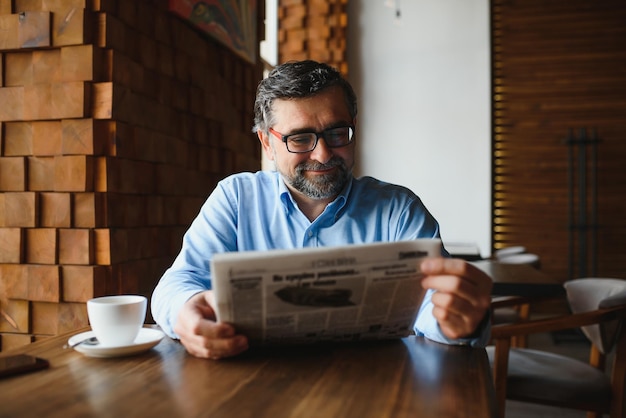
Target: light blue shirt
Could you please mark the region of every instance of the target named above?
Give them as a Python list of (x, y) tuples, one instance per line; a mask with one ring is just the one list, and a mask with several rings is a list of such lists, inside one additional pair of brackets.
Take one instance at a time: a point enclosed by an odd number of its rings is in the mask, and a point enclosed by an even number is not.
[[(212, 254), (223, 252), (337, 246), (351, 244), (408, 240), (420, 238), (440, 238), (439, 225), (417, 196), (407, 188), (383, 182), (370, 177), (353, 178), (335, 200), (312, 222), (301, 212), (278, 173), (274, 171), (260, 171), (255, 173), (239, 173), (222, 180), (208, 198), (183, 238), (182, 249), (172, 265), (164, 274), (154, 291), (151, 305), (153, 317), (167, 334), (176, 338), (173, 328), (180, 310), (185, 302), (193, 295), (211, 288), (210, 258)], [(488, 323), (483, 326), (476, 338), (452, 340), (443, 335), (433, 314), (431, 298), (433, 291), (429, 290), (424, 299), (414, 327), (416, 334), (440, 342), (451, 344), (485, 345), (489, 336)], [(443, 256), (448, 254), (442, 249)]]

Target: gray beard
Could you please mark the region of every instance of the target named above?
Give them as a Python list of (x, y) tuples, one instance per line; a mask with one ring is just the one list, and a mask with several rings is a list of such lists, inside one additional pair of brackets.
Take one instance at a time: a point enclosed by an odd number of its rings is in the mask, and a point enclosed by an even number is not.
[[(334, 156), (328, 163), (322, 164), (315, 162), (308, 162), (298, 165), (293, 176), (284, 176), (287, 183), (293, 188), (299, 192), (312, 199), (318, 200), (331, 198), (339, 194), (348, 182), (351, 176), (351, 171), (346, 166), (344, 161)], [(304, 177), (303, 172), (307, 170), (316, 170), (325, 169), (331, 167), (335, 167), (339, 168), (335, 172), (321, 176), (316, 176), (314, 180)]]

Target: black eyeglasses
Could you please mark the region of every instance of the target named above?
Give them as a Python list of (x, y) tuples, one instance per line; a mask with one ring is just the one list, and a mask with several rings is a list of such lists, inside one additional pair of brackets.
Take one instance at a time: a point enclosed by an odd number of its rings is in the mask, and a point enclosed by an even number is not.
[(320, 137), (323, 138), (326, 144), (330, 148), (337, 148), (349, 145), (353, 140), (355, 128), (352, 126), (345, 126), (327, 129), (321, 132), (307, 132), (284, 135), (269, 127), (269, 132), (285, 143), (288, 151), (292, 153), (306, 153), (314, 150), (318, 142)]

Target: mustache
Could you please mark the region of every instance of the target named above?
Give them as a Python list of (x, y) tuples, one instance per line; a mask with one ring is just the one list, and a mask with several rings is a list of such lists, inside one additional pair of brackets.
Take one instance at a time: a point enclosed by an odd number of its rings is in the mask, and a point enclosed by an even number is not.
[(297, 170), (299, 172), (306, 170), (323, 170), (336, 167), (339, 167), (343, 165), (343, 160), (337, 157), (332, 157), (327, 163), (323, 164), (316, 161), (309, 161), (298, 165)]

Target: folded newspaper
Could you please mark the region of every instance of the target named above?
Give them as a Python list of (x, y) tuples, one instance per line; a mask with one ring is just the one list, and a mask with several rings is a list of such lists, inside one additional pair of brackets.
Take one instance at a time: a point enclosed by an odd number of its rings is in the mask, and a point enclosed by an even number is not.
[(427, 256), (441, 255), (441, 241), (437, 239), (418, 239), (418, 240), (303, 249), (219, 253), (214, 255), (211, 261), (213, 287), (216, 300), (217, 320), (234, 324), (238, 332), (248, 336), (251, 345), (293, 344), (401, 338), (410, 334), (425, 292), (421, 285), (420, 260)]

